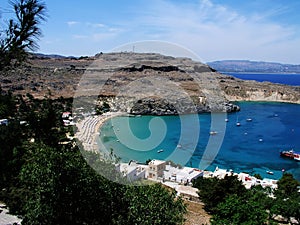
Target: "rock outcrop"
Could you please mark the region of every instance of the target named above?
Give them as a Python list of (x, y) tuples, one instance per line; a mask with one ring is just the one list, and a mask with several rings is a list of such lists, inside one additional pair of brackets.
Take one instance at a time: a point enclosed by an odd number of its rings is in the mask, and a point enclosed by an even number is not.
[(279, 84), (274, 84), (270, 82), (264, 82), (248, 81), (242, 80), (229, 76), (219, 75), (218, 79), (220, 80), (220, 85), (225, 94), (226, 99), (230, 101), (267, 101), (278, 102), (295, 103), (300, 104), (300, 87), (296, 86), (291, 86)]

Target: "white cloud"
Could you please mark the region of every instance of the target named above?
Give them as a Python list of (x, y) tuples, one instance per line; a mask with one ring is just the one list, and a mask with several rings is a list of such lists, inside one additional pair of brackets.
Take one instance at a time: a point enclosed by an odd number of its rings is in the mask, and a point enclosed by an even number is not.
[(93, 28), (102, 28), (106, 27), (106, 25), (101, 23), (93, 23), (87, 22), (86, 25)]
[[(297, 24), (293, 26), (286, 24), (283, 25), (274, 21), (274, 18), (287, 14), (289, 3), (282, 7), (273, 5), (263, 10), (258, 7), (259, 11), (253, 10), (245, 11), (240, 11), (238, 6), (234, 9), (223, 3), (215, 4), (213, 0), (180, 1), (164, 0), (153, 0), (144, 2), (140, 5), (131, 4), (127, 9), (125, 6), (123, 12), (119, 14), (111, 14), (102, 21), (70, 21), (66, 23), (71, 29), (68, 31), (73, 40), (81, 43), (73, 46), (71, 41), (69, 49), (76, 49), (77, 52), (84, 51), (97, 52), (100, 47), (103, 52), (104, 49), (108, 51), (117, 45), (129, 42), (148, 40), (158, 40), (172, 42), (188, 48), (199, 55), (204, 62), (222, 59), (245, 59), (271, 61), (294, 63), (300, 64), (300, 39), (297, 35)], [(259, 2), (255, 2), (256, 6), (262, 4)]]
[(71, 35), (73, 39), (82, 40), (93, 42), (95, 42), (104, 41), (112, 38), (116, 36), (123, 31), (123, 29), (106, 25), (102, 23), (81, 22), (74, 21), (70, 21), (66, 23), (71, 27), (77, 25), (81, 25), (73, 28), (75, 29), (73, 30), (74, 34)]
[(72, 35), (73, 39), (88, 39), (89, 36), (85, 35), (81, 35), (75, 34), (76, 35)]
[(69, 21), (68, 20), (67, 25), (71, 27), (77, 25), (81, 25), (81, 27), (96, 28), (105, 28), (106, 26), (106, 25), (102, 23), (98, 23), (84, 22), (73, 21)]
[[(211, 0), (201, 0), (196, 4), (177, 4), (166, 1), (155, 0), (149, 11), (142, 13), (147, 16), (141, 15), (135, 22), (135, 26), (141, 28), (136, 31), (135, 38), (141, 37), (145, 39), (151, 38), (151, 33), (156, 35), (157, 39), (174, 42), (186, 46), (199, 54), (199, 57), (207, 61), (232, 58), (233, 59), (247, 59), (260, 60), (285, 61), (290, 53), (294, 51), (300, 51), (299, 45), (295, 45), (295, 40), (293, 40), (294, 31), (291, 27), (287, 27), (270, 21), (266, 18), (282, 12), (282, 10), (273, 10), (267, 11), (258, 18), (256, 14), (243, 15), (223, 5), (214, 4)], [(290, 62), (295, 58), (289, 58)], [(299, 56), (296, 60), (300, 61)]]
[(72, 26), (80, 24), (80, 22), (76, 21), (69, 21), (68, 20), (67, 25), (71, 27)]

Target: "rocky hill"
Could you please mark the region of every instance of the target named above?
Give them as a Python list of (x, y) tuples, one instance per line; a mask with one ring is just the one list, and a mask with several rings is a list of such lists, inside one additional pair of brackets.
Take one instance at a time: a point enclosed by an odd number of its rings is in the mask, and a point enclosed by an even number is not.
[(176, 58), (157, 54), (127, 53), (111, 53), (107, 54), (99, 54), (93, 57), (75, 58), (62, 58), (32, 57), (26, 65), (0, 72), (1, 88), (5, 90), (10, 90), (15, 93), (24, 95), (28, 93), (42, 99), (46, 94), (52, 98), (71, 97), (93, 100), (97, 99), (97, 104), (101, 106), (105, 102), (109, 104), (112, 111), (123, 111), (135, 114), (171, 115), (178, 113), (186, 113), (220, 111), (232, 112), (240, 109), (230, 102), (239, 100), (260, 101), (272, 101), (300, 103), (300, 88), (264, 82), (260, 83), (253, 81), (244, 81), (233, 77), (220, 74), (209, 66), (186, 58)]
[(226, 72), (249, 72), (268, 73), (300, 73), (300, 65), (285, 64), (270, 62), (248, 61), (250, 60), (224, 60), (220, 61), (208, 62), (207, 64), (213, 68), (219, 71)]

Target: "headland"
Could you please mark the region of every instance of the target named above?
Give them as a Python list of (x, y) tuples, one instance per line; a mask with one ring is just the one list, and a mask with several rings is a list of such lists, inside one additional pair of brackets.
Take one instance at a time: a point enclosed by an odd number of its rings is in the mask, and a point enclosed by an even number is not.
[[(123, 52), (119, 53), (112, 53), (98, 54), (92, 57), (70, 58), (51, 58), (34, 55), (29, 59), (27, 64), (12, 70), (0, 71), (1, 89), (11, 91), (17, 94), (24, 94), (29, 93), (35, 97), (40, 98), (47, 96), (51, 98), (82, 96), (96, 98), (97, 102), (91, 102), (101, 107), (102, 102), (109, 104), (111, 112), (121, 112), (145, 115), (174, 115), (184, 113), (223, 112), (232, 112), (240, 110), (233, 101), (272, 101), (279, 102), (300, 103), (300, 87), (260, 82), (242, 80), (219, 73), (207, 65), (187, 58), (178, 58), (152, 53), (142, 53)], [(99, 90), (90, 93), (88, 88), (99, 88), (99, 83), (103, 84)], [(85, 76), (91, 79), (83, 85), (82, 81)]]

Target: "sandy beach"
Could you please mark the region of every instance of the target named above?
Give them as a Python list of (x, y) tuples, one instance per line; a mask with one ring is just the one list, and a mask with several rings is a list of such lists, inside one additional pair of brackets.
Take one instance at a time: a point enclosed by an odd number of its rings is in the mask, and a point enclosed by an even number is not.
[(121, 112), (110, 112), (100, 115), (88, 116), (76, 123), (78, 130), (75, 135), (76, 138), (82, 142), (84, 149), (84, 150), (97, 152), (99, 147), (96, 140), (99, 134), (99, 130), (101, 127), (107, 120), (117, 116), (125, 115), (127, 113)]

